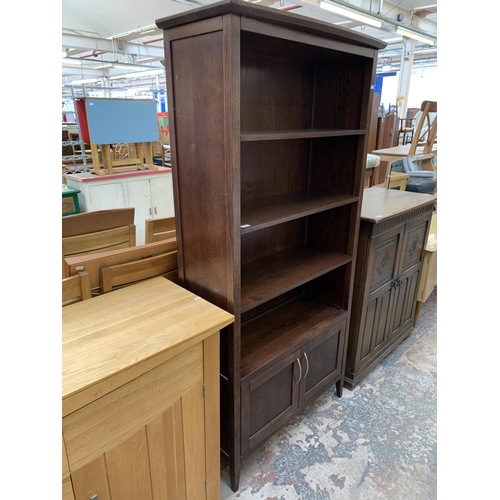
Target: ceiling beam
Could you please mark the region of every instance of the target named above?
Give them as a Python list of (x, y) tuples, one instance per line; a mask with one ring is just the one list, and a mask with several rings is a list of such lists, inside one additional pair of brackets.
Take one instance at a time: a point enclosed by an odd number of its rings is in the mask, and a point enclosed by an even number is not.
[[(413, 27), (436, 36), (437, 34), (437, 23), (425, 17), (420, 17), (410, 10), (399, 7), (397, 4), (388, 1), (360, 0), (327, 0), (327, 2), (343, 7), (351, 8), (363, 14), (366, 14), (378, 19), (387, 24), (392, 24), (395, 30), (395, 26)], [(319, 8), (320, 0), (296, 0), (300, 4), (305, 8), (311, 8), (315, 9)], [(404, 18), (401, 22), (397, 20), (398, 14), (403, 14)]]
[(98, 77), (107, 76), (108, 72), (106, 70), (98, 69), (90, 69), (87, 67), (83, 68), (75, 67), (62, 67), (62, 76), (79, 76), (83, 78), (86, 77), (93, 76)]
[(92, 38), (69, 34), (62, 34), (62, 48), (75, 49), (79, 51), (91, 51), (111, 53), (126, 55), (132, 55), (146, 57), (164, 58), (164, 51), (163, 47), (156, 47), (149, 45), (140, 44), (123, 41), (98, 38)]

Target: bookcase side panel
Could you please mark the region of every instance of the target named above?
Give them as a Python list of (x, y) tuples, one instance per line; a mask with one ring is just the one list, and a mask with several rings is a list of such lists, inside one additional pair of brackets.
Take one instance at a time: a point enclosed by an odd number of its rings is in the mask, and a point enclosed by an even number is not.
[(232, 223), (233, 219), (232, 184), (227, 182), (226, 153), (223, 140), (225, 119), (224, 98), (224, 72), (223, 31), (217, 31), (171, 41), (171, 54), (176, 136), (176, 175), (179, 198), (176, 216), (181, 218), (184, 286), (215, 304), (228, 310), (232, 311), (233, 293), (231, 287), (234, 265), (232, 248), (234, 244)]

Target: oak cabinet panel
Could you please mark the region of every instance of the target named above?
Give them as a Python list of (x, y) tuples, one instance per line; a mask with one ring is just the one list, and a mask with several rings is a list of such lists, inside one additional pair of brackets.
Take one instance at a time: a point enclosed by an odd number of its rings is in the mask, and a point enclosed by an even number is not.
[(67, 306), (63, 314), (63, 416), (62, 420), (63, 462), (63, 500), (88, 500), (94, 496), (101, 500), (220, 500), (219, 347), (219, 329), (231, 324), (233, 316), (160, 276), (93, 298)]

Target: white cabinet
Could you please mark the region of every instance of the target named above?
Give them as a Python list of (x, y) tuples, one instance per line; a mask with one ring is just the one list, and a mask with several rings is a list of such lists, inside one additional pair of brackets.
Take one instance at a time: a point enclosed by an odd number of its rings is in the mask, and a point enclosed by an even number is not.
[(135, 207), (136, 245), (145, 244), (145, 220), (151, 218), (161, 218), (174, 216), (174, 207), (172, 185), (172, 176), (170, 168), (159, 167), (158, 171), (145, 170), (113, 174), (104, 176), (98, 176), (87, 173), (67, 175), (67, 185), (79, 189), (79, 200), (81, 211), (85, 212), (117, 208)]

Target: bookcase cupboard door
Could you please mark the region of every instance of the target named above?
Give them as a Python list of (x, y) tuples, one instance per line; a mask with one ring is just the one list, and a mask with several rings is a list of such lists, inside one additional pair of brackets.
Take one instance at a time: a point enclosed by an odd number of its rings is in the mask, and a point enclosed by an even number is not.
[(242, 431), (241, 446), (242, 453), (246, 453), (265, 438), (280, 428), (289, 421), (299, 406), (299, 386), (302, 375), (301, 358), (301, 350), (299, 349), (278, 362), (272, 364), (270, 368), (259, 375), (251, 377), (242, 383), (241, 392)]
[[(310, 402), (330, 384), (342, 374), (343, 368), (343, 362), (344, 345), (346, 333), (346, 319), (339, 324), (334, 324), (325, 332), (319, 335), (303, 347), (302, 354), (302, 367), (304, 371), (301, 387), (301, 394), (300, 405), (303, 406)], [(337, 387), (337, 395), (341, 397), (341, 389), (340, 384)]]

